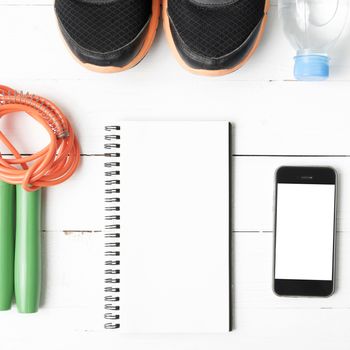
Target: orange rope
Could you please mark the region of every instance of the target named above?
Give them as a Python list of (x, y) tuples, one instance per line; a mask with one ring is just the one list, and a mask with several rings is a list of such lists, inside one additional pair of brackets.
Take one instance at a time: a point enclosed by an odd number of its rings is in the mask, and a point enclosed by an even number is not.
[(4, 134), (0, 130), (0, 140), (8, 149), (13, 154), (14, 158), (4, 158), (0, 152), (0, 179), (11, 184), (22, 184), (23, 188), (28, 191), (34, 191), (42, 187), (47, 187), (59, 184), (70, 178), (78, 166), (80, 161), (80, 149), (79, 144), (72, 127), (68, 120), (58, 107), (48, 100), (41, 97), (27, 94), (19, 93), (12, 89), (5, 86), (0, 85), (0, 118), (8, 114), (16, 112), (24, 112), (40, 123), (46, 130), (50, 137), (50, 144), (35, 154), (27, 156), (22, 156)]

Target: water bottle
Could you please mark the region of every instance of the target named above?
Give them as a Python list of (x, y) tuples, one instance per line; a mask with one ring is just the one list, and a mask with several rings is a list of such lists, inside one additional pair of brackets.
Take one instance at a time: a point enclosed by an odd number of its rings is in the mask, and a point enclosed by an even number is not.
[(326, 80), (329, 76), (329, 65), (330, 59), (328, 54), (339, 38), (345, 26), (348, 16), (349, 0), (279, 0), (279, 13), (282, 20), (285, 34), (297, 52), (295, 58), (294, 75), (297, 80)]

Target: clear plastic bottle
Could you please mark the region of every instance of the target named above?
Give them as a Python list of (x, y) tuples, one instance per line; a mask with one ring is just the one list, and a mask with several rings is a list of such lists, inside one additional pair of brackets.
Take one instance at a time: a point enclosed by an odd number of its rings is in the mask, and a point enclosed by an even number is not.
[(279, 0), (279, 13), (282, 20), (285, 33), (290, 42), (297, 51), (295, 58), (294, 76), (299, 80), (324, 80), (328, 78), (329, 74), (329, 51), (335, 44), (339, 38), (345, 26), (348, 16), (349, 0)]

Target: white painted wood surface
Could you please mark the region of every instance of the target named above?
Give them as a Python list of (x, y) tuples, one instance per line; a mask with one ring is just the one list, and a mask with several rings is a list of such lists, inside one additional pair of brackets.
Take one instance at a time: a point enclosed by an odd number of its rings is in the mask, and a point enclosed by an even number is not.
[[(160, 27), (157, 39), (150, 53), (142, 63), (129, 72), (115, 75), (101, 75), (87, 71), (78, 65), (66, 51), (57, 29), (51, 0), (0, 0), (0, 15), (1, 45), (0, 72), (1, 82), (14, 88), (37, 93), (56, 101), (68, 114), (76, 127), (82, 144), (83, 160), (80, 169), (72, 179), (59, 187), (48, 190), (45, 195), (44, 250), (44, 291), (42, 308), (37, 315), (20, 315), (14, 310), (0, 314), (0, 349), (60, 349), (77, 347), (84, 349), (213, 349), (349, 349), (350, 345), (350, 189), (348, 183), (350, 177), (349, 106), (350, 78), (350, 28), (345, 31), (342, 41), (333, 53), (332, 78), (326, 83), (303, 83), (292, 81), (293, 51), (283, 36), (274, 0), (264, 40), (253, 57), (238, 73), (220, 78), (196, 77), (182, 70), (171, 55)], [(89, 319), (101, 324), (102, 309), (98, 306), (99, 286), (95, 281), (101, 278), (101, 236), (103, 208), (102, 145), (103, 125), (112, 121), (129, 119), (182, 120), (230, 120), (234, 125), (234, 280), (234, 299), (235, 331), (226, 335), (119, 335), (115, 332), (94, 331)], [(327, 299), (277, 298), (271, 291), (272, 273), (273, 174), (276, 168), (282, 164), (323, 165), (335, 166), (340, 176), (339, 192), (337, 293)], [(19, 142), (20, 149), (30, 151), (46, 141), (34, 127), (29, 135), (4, 118), (0, 126), (22, 136)], [(24, 127), (31, 123), (22, 119)]]

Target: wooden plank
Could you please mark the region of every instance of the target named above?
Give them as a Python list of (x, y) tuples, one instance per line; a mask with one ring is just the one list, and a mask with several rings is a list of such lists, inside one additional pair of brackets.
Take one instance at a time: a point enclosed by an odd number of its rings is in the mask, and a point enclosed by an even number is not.
[[(339, 191), (338, 230), (343, 231), (350, 231), (350, 223), (347, 209), (350, 205), (350, 200), (346, 195), (350, 190), (346, 179), (350, 177), (350, 158), (312, 158), (298, 157), (294, 158), (248, 157), (235, 157), (233, 162), (234, 172), (233, 200), (234, 214), (234, 230), (240, 232), (271, 232), (273, 228), (273, 210), (274, 176), (275, 170), (282, 165), (317, 165), (332, 166), (336, 168), (339, 174)], [(103, 165), (105, 157), (84, 157), (81, 166), (75, 175), (68, 181), (60, 185), (46, 190), (44, 196), (45, 219), (44, 228), (50, 231), (67, 231), (74, 230), (87, 231), (91, 230), (96, 231), (101, 230), (103, 226), (104, 190)]]
[[(346, 211), (350, 204), (349, 199), (346, 195), (349, 191), (347, 179), (350, 175), (350, 157), (341, 158), (279, 157), (235, 157), (233, 162), (234, 172), (233, 202), (234, 210), (234, 230), (242, 232), (271, 232), (273, 228), (273, 209), (274, 175), (276, 169), (282, 165), (316, 165), (333, 166), (339, 171), (339, 189), (338, 230), (343, 231), (350, 231), (350, 221)], [(81, 166), (72, 178), (63, 184), (44, 190), (44, 229), (50, 231), (62, 231), (79, 230), (84, 231), (101, 230), (103, 226), (104, 190), (103, 163), (107, 160), (103, 157), (83, 157)]]
[[(244, 67), (234, 74), (219, 78), (209, 78), (193, 76), (182, 69), (175, 60), (166, 42), (165, 37), (160, 26), (157, 39), (149, 55), (144, 59), (142, 63), (130, 71), (122, 74), (103, 75), (87, 71), (73, 60), (66, 48), (60, 36), (52, 6), (26, 6), (28, 5), (10, 6), (8, 2), (3, 4), (0, 15), (0, 29), (5, 33), (9, 33), (9, 27), (11, 35), (4, 35), (2, 46), (7, 48), (6, 54), (2, 55), (2, 64), (0, 68), (0, 74), (4, 80), (40, 80), (49, 79), (54, 81), (58, 78), (65, 80), (72, 79), (115, 81), (123, 85), (128, 82), (133, 83), (143, 81), (162, 83), (171, 81), (174, 85), (180, 81), (183, 87), (186, 83), (199, 84), (208, 81), (256, 81), (289, 80), (293, 79), (293, 57), (295, 53), (283, 34), (281, 22), (277, 17), (277, 6), (272, 6), (266, 32), (261, 44), (252, 58)], [(350, 52), (350, 48), (346, 39), (350, 31), (346, 30), (342, 41), (332, 54), (332, 80), (350, 80), (350, 65), (346, 58)], [(43, 1), (45, 5), (47, 0), (38, 0), (38, 5)], [(41, 55), (35, 55), (38, 51)], [(18, 0), (14, 4), (18, 4)]]
[[(350, 243), (349, 234), (342, 235), (340, 245), (339, 287), (337, 292), (333, 297), (326, 299), (296, 298), (278, 298), (271, 291), (272, 247), (272, 236), (257, 234), (235, 234), (235, 275), (234, 279), (235, 293), (234, 309), (235, 319), (235, 331), (229, 335), (182, 335), (135, 335), (119, 337), (116, 332), (101, 333), (94, 328), (101, 324), (102, 309), (99, 303), (101, 296), (100, 292), (102, 285), (101, 276), (101, 235), (77, 234), (66, 235), (62, 232), (52, 232), (45, 236), (44, 245), (45, 250), (44, 257), (45, 268), (43, 307), (38, 314), (25, 317), (14, 310), (0, 316), (0, 325), (6, 339), (14, 339), (20, 336), (22, 340), (28, 338), (31, 343), (39, 336), (41, 345), (49, 339), (55, 339), (55, 344), (64, 344), (65, 339), (73, 340), (80, 335), (83, 347), (89, 349), (89, 344), (84, 342), (90, 333), (92, 342), (103, 337), (102, 344), (114, 343), (120, 346), (135, 346), (135, 341), (145, 342), (147, 340), (169, 346), (179, 345), (184, 341), (196, 344), (203, 344), (204, 349), (209, 344), (221, 344), (223, 348), (236, 345), (251, 346), (261, 343), (268, 344), (273, 349), (279, 349), (282, 341), (287, 339), (293, 342), (302, 339), (307, 343), (309, 338), (321, 344), (337, 344), (337, 349), (344, 349), (349, 339), (347, 320), (350, 314), (349, 301), (350, 284), (346, 279)], [(57, 337), (58, 333), (63, 337)]]
[[(236, 348), (249, 350), (259, 348), (277, 350), (282, 348), (288, 350), (300, 349), (302, 350), (313, 349), (316, 345), (319, 350), (328, 350), (332, 348), (339, 350), (347, 350), (350, 339), (346, 321), (349, 317), (349, 312), (345, 310), (319, 310), (311, 312), (307, 310), (292, 310), (287, 313), (283, 310), (265, 310), (257, 312), (252, 311), (241, 315), (237, 330), (230, 334), (174, 335), (157, 335), (153, 334), (143, 335), (138, 334), (132, 335), (119, 335), (115, 332), (103, 333), (78, 332), (70, 330), (63, 332), (63, 328), (49, 329), (49, 325), (40, 325), (40, 329), (31, 329), (31, 335), (25, 328), (17, 326), (17, 335), (13, 329), (9, 334), (3, 333), (2, 338), (2, 344), (11, 345), (11, 349), (22, 349), (24, 342), (29, 348), (31, 344), (43, 349), (49, 347), (54, 350), (75, 347), (91, 350), (98, 348), (108, 348), (112, 346), (119, 349), (129, 350), (141, 347), (146, 350), (176, 349), (180, 347), (188, 349), (200, 349), (209, 350), (215, 348), (226, 350)], [(46, 333), (43, 336), (43, 326)], [(20, 328), (22, 333), (18, 334)]]
[[(234, 150), (235, 154), (286, 155), (350, 155), (350, 144), (348, 140), (349, 119), (348, 106), (348, 93), (350, 82), (335, 82), (327, 84), (312, 83), (308, 84), (277, 82), (231, 82), (203, 80), (199, 86), (197, 81), (186, 82), (181, 86), (168, 81), (161, 85), (144, 80), (119, 82), (114, 80), (105, 80), (103, 75), (101, 80), (63, 80), (18, 81), (14, 79), (3, 81), (8, 85), (45, 96), (58, 104), (70, 118), (80, 138), (83, 153), (93, 154), (102, 152), (103, 140), (103, 128), (105, 124), (115, 123), (119, 120), (230, 120), (234, 126)], [(33, 148), (37, 149), (39, 141), (44, 139), (26, 137), (26, 142), (21, 149), (29, 153), (29, 145), (34, 142)], [(5, 117), (0, 123), (16, 136), (15, 131), (22, 129), (22, 124), (8, 124)], [(23, 143), (24, 138), (19, 136)]]

